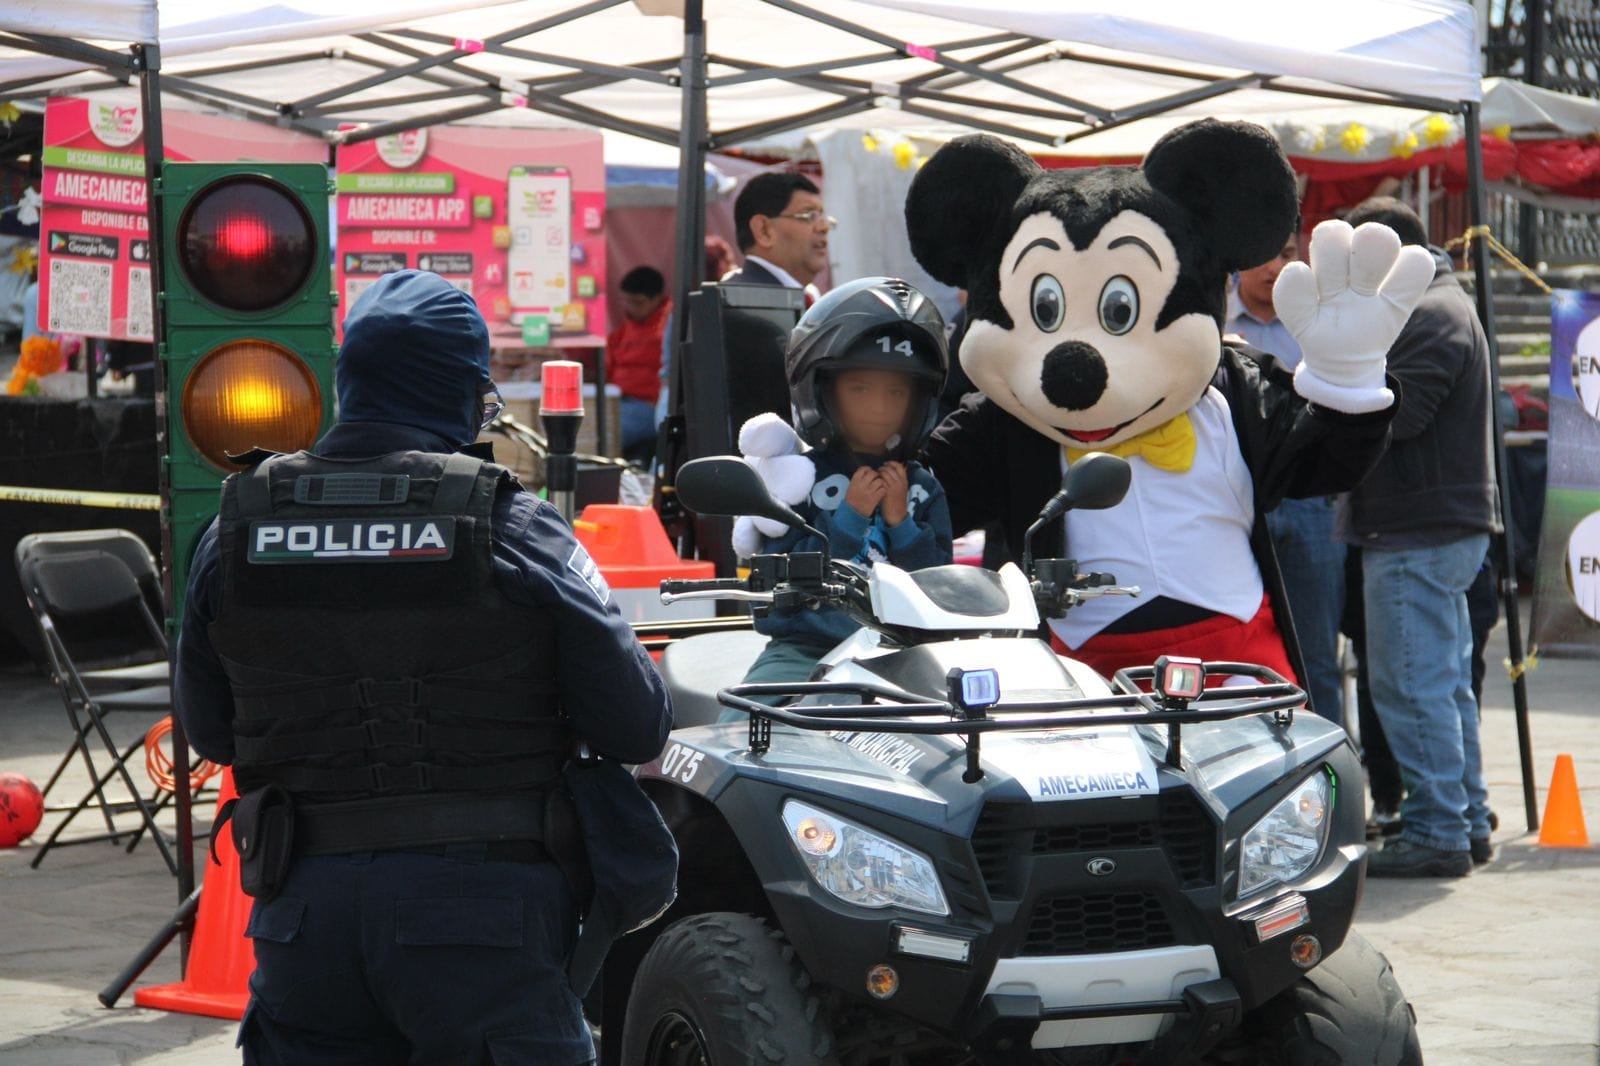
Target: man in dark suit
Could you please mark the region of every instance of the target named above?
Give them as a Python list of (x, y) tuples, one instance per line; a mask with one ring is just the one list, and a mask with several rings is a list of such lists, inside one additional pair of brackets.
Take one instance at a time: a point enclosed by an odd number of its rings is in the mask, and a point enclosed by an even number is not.
[(805, 289), (815, 298), (814, 280), (827, 268), (828, 235), (835, 221), (825, 214), (819, 188), (805, 176), (790, 172), (774, 172), (755, 176), (740, 193), (735, 204), (736, 237), (746, 260), (743, 266), (722, 277), (723, 284), (753, 284)]

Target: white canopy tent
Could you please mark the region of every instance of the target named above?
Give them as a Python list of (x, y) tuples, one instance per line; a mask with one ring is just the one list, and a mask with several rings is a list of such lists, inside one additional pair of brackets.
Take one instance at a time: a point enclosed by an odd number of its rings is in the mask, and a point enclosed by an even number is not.
[[(1280, 113), (1289, 98), (1324, 107), (1327, 95), (1447, 109), (1480, 96), (1471, 10), (1453, 0), (1361, 0), (1316, 11), (1266, 0), (1233, 0), (1226, 13), (1169, 0), (1135, 0), (1113, 17), (1089, 3), (1021, 0), (978, 12), (946, 0), (840, 0), (810, 7), (789, 0), (706, 0), (708, 145), (759, 144), (781, 133), (872, 114), (862, 124), (911, 129), (992, 125), (1047, 149), (1226, 93), (1230, 114)], [(9, 96), (103, 83), (72, 72), (102, 67), (124, 44), (158, 45), (167, 89), (280, 123), (329, 133), (341, 123), (461, 120), (460, 111), (533, 110), (551, 118), (627, 129), (662, 143), (677, 144), (684, 21), (643, 12), (683, 7), (681, 0), (603, 0), (581, 5), (552, 0), (476, 4), (460, 0), (353, 0), (329, 16), (310, 6), (247, 0), (170, 0), (157, 6), (150, 0), (106, 0), (63, 7), (40, 0), (23, 0), (0, 18), (0, 93)], [(1224, 38), (1209, 28), (1220, 22), (1247, 29)]]
[[(1114, 155), (1112, 133), (1157, 116), (1284, 114), (1287, 100), (1324, 108), (1330, 100), (1459, 116), (1470, 162), (1472, 222), (1483, 220), (1480, 63), (1474, 8), (1457, 0), (1349, 0), (1317, 6), (1270, 0), (1121, 0), (1113, 10), (1098, 0), (825, 0), (342, 0), (332, 15), (303, 0), (75, 0), (13, 0), (0, 14), (0, 99), (140, 81), (145, 97), (147, 164), (153, 173), (161, 152), (159, 93), (164, 92), (343, 142), (436, 123), (491, 120), (579, 123), (679, 148), (677, 278), (680, 305), (702, 254), (705, 153), (726, 146), (770, 143), (816, 127), (876, 127), (907, 131), (979, 128), (1054, 151), (1078, 144), (1091, 154)], [(1486, 242), (1473, 240), (1480, 314), (1494, 337)], [(1537, 825), (1522, 681), (1517, 688), (1529, 825)], [(1513, 660), (1522, 658), (1515, 611), (1509, 621)], [(1505, 595), (1515, 603), (1514, 571), (1505, 565)]]

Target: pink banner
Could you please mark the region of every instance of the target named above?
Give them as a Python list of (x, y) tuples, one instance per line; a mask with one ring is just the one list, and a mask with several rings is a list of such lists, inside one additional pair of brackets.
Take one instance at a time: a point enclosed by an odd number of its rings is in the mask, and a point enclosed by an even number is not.
[(489, 323), (497, 344), (545, 343), (551, 335), (580, 336), (606, 332), (605, 290), (604, 169), (601, 134), (591, 131), (439, 126), (341, 147), (337, 155), (338, 289), (345, 314), (379, 275), (408, 267), (434, 271), (473, 296)]
[[(143, 157), (143, 122), (137, 98), (128, 93), (91, 98), (58, 97), (48, 100), (45, 122), (39, 316), (39, 326), (47, 331), (153, 342), (150, 264), (151, 251)], [(323, 162), (327, 147), (316, 138), (240, 119), (167, 109), (163, 117), (167, 160), (225, 162), (240, 160)]]

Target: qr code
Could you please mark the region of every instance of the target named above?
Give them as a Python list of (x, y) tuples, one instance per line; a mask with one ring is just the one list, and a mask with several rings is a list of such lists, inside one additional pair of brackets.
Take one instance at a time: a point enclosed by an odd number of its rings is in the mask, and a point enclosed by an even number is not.
[(100, 336), (111, 334), (112, 263), (88, 262), (53, 257), (50, 262), (50, 284), (48, 302), (47, 327), (48, 331)]
[(153, 341), (153, 325), (151, 291), (151, 271), (145, 267), (130, 267), (129, 272), (128, 302), (126, 324), (126, 333), (130, 340)]

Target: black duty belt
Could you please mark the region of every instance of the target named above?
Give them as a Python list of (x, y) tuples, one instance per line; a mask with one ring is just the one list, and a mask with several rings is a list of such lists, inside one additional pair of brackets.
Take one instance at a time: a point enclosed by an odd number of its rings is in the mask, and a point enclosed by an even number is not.
[(309, 856), (369, 851), (404, 850), (456, 843), (519, 841), (540, 842), (544, 837), (545, 802), (542, 794), (521, 794), (493, 796), (434, 794), (301, 805), (295, 811), (295, 851)]

